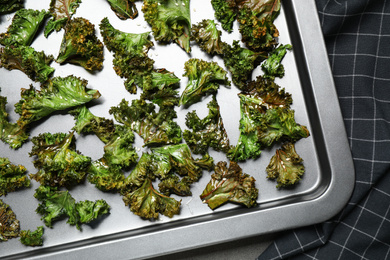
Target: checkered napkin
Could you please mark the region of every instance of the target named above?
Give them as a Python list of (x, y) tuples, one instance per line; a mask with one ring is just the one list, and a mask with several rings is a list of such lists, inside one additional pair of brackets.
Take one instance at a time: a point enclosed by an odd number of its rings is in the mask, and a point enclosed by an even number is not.
[(257, 260), (272, 259), (368, 259), (373, 260), (390, 259), (390, 0), (316, 0), (317, 8), (326, 43), (327, 49), (352, 154), (354, 162), (356, 177), (355, 189), (349, 202), (337, 216), (324, 223), (286, 232), (272, 244), (259, 256)]

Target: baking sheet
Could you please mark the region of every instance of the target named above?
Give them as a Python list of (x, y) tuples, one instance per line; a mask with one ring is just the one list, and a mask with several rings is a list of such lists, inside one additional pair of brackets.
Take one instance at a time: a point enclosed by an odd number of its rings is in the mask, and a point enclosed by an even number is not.
[[(308, 127), (311, 137), (297, 141), (296, 150), (304, 160), (306, 172), (300, 184), (293, 189), (275, 189), (275, 182), (266, 179), (265, 168), (277, 147), (263, 151), (259, 159), (240, 163), (243, 171), (255, 177), (259, 191), (258, 206), (250, 209), (228, 204), (213, 211), (200, 201), (199, 196), (210, 179), (210, 174), (205, 171), (200, 181), (192, 186), (193, 197), (175, 197), (182, 200), (181, 214), (170, 218), (162, 216), (156, 221), (142, 220), (127, 208), (119, 195), (102, 192), (89, 183), (75, 186), (70, 192), (76, 200), (87, 200), (105, 199), (111, 207), (111, 214), (93, 225), (83, 225), (81, 232), (64, 221), (55, 222), (52, 229), (45, 227), (44, 246), (38, 248), (24, 247), (16, 238), (0, 244), (0, 256), (7, 259), (32, 258), (63, 259), (72, 258), (125, 259), (142, 258), (194, 248), (270, 232), (321, 222), (336, 214), (347, 201), (353, 188), (354, 174), (352, 161), (340, 112), (314, 3), (310, 0), (283, 1), (282, 11), (275, 23), (280, 32), (279, 42), (283, 44), (292, 43), (294, 50), (286, 55), (283, 61), (286, 72), (284, 79), (276, 79), (277, 83), (292, 94), (296, 121)], [(104, 69), (100, 72), (92, 74), (77, 66), (51, 63), (56, 70), (54, 76), (66, 76), (71, 74), (88, 80), (88, 88), (97, 89), (102, 95), (89, 110), (96, 115), (111, 118), (107, 109), (118, 104), (123, 98), (130, 100), (139, 96), (130, 94), (124, 89), (123, 80), (112, 70), (112, 54), (105, 49)], [(155, 42), (155, 46), (149, 52), (149, 56), (155, 60), (155, 68), (165, 68), (181, 78), (181, 91), (186, 87), (186, 79), (183, 75), (185, 61), (194, 57), (217, 62), (223, 67), (223, 61), (217, 57), (211, 58), (202, 53), (196, 45), (192, 45), (192, 51), (189, 56), (176, 44), (162, 46)], [(115, 28), (126, 32), (139, 33), (151, 30), (142, 17), (141, 4), (137, 3), (139, 17), (134, 20), (120, 21), (111, 10), (108, 3), (102, 0), (83, 0), (74, 17), (86, 17), (97, 27), (102, 18), (107, 17)], [(38, 184), (34, 180), (30, 188), (11, 193), (1, 199), (12, 207), (21, 223), (21, 229), (33, 229), (44, 224), (35, 212), (38, 202), (33, 196)], [(238, 90), (234, 85), (229, 88), (221, 86), (217, 96), (225, 126), (232, 144), (236, 144), (238, 137), (239, 105)], [(20, 88), (27, 88), (31, 83), (39, 89), (39, 84), (31, 82), (21, 71), (9, 71), (2, 68), (0, 72), (0, 95), (7, 97), (10, 119), (16, 121), (18, 117), (13, 111), (13, 106), (20, 98)], [(57, 114), (43, 121), (29, 133), (31, 137), (43, 132), (69, 132), (75, 123), (73, 117), (65, 114)], [(36, 172), (29, 154), (33, 143), (27, 142), (18, 150), (12, 150), (5, 143), (0, 143), (0, 156), (9, 158), (13, 164), (23, 164), (31, 174)], [(102, 157), (103, 145), (95, 136), (77, 136), (77, 149), (94, 160)], [(31, 45), (36, 49), (57, 57), (63, 30), (46, 38), (41, 35)], [(193, 24), (205, 19), (215, 19), (210, 2), (206, 0), (191, 1), (191, 18)], [(187, 108), (178, 108), (178, 123), (185, 129), (184, 119), (187, 112), (196, 110), (201, 118), (207, 114), (206, 106), (211, 97)], [(48, 9), (51, 0), (27, 1), (26, 8)], [(233, 34), (222, 31), (222, 39), (229, 43), (239, 38), (236, 23)], [(1, 17), (0, 31), (4, 33), (10, 23), (12, 15)], [(210, 152), (215, 161), (227, 160), (224, 154)], [(141, 138), (137, 137), (134, 146), (143, 151)], [(263, 74), (258, 67), (252, 76)], [(102, 39), (97, 29), (98, 38)]]

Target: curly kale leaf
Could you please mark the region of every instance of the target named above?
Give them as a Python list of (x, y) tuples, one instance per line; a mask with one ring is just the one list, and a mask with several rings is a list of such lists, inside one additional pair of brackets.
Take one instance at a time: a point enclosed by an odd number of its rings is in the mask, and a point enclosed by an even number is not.
[(30, 89), (22, 89), (21, 95), (21, 99), (15, 106), (15, 112), (19, 114), (18, 124), (22, 128), (32, 122), (37, 121), (51, 114), (56, 111), (60, 111), (75, 107), (86, 103), (92, 100), (100, 97), (99, 91), (86, 88), (88, 81), (71, 75), (66, 77), (55, 77), (50, 79), (41, 86), (41, 90), (36, 90), (31, 84)]
[(176, 89), (180, 87), (180, 79), (174, 73), (170, 72), (165, 69), (155, 69), (148, 75), (142, 78), (140, 82), (136, 81), (136, 83), (143, 91), (141, 95), (141, 99), (149, 100), (155, 104), (159, 105), (161, 107), (172, 107), (178, 105), (179, 101), (179, 95)]
[(16, 165), (12, 164), (8, 158), (0, 157), (0, 197), (8, 194), (6, 193), (12, 192), (20, 188), (26, 187), (30, 187), (30, 180), (27, 178), (26, 173), (27, 169), (21, 165)]
[(205, 19), (195, 25), (192, 25), (191, 34), (191, 40), (196, 42), (203, 51), (211, 55), (219, 54), (219, 55), (223, 54), (224, 45), (225, 43), (221, 39), (221, 31), (218, 30), (214, 21), (210, 19)]
[(35, 211), (42, 216), (42, 219), (47, 227), (52, 227), (54, 222), (63, 218), (68, 218), (67, 223), (71, 225), (75, 225), (77, 229), (81, 230), (81, 224), (88, 223), (104, 215), (109, 213), (110, 206), (103, 200), (98, 200), (94, 202), (88, 200), (77, 202), (66, 189), (66, 191), (59, 190), (55, 187), (50, 187), (42, 185), (36, 189), (34, 196), (40, 203)]
[(190, 16), (190, 0), (145, 0), (142, 9), (146, 21), (151, 25), (154, 37), (158, 42), (167, 43), (175, 42), (188, 53), (191, 51), (190, 44), (191, 21)]
[(211, 177), (210, 181), (200, 196), (201, 200), (205, 203), (212, 209), (214, 209), (228, 202), (232, 202), (244, 205), (249, 208), (257, 205), (258, 190), (255, 186), (255, 179), (249, 175), (242, 172), (242, 170), (236, 162), (231, 162), (228, 168), (227, 163), (220, 161), (215, 167), (215, 173)]
[(271, 52), (269, 57), (261, 64), (261, 67), (264, 72), (264, 77), (270, 78), (273, 79), (276, 77), (282, 78), (283, 77), (285, 72), (283, 64), (281, 64), (282, 59), (283, 59), (287, 52), (287, 50), (291, 50), (292, 46), (289, 44), (285, 44), (287, 45), (280, 44), (276, 49)]
[(222, 151), (226, 153), (231, 149), (230, 144), (228, 136), (223, 124), (222, 118), (220, 112), (219, 106), (214, 95), (213, 100), (208, 103), (208, 107), (209, 111), (208, 115), (204, 119), (200, 119), (196, 113), (196, 111), (189, 112), (186, 116), (186, 125), (191, 130), (185, 130), (183, 133), (183, 137), (193, 153), (198, 154), (206, 154), (209, 147), (213, 148), (217, 151)]
[(115, 126), (113, 120), (102, 117), (95, 116), (85, 105), (83, 105), (72, 110), (68, 112), (75, 117), (75, 125), (72, 129), (76, 131), (79, 134), (83, 133), (86, 134), (95, 134), (102, 142), (107, 143), (110, 141), (115, 131)]
[(303, 164), (303, 160), (296, 152), (294, 143), (288, 142), (282, 145), (281, 149), (276, 150), (275, 155), (271, 159), (266, 169), (267, 173), (267, 179), (277, 180), (277, 188), (284, 187), (288, 187), (297, 184), (301, 179), (305, 171), (305, 168)]
[(12, 210), (9, 205), (5, 203), (0, 199), (0, 242), (5, 241), (9, 239), (15, 238), (19, 236), (20, 228), (20, 223), (18, 219), (17, 221), (16, 215)]
[(45, 27), (44, 33), (45, 37), (48, 37), (51, 32), (55, 31), (53, 30), (58, 31), (65, 27), (66, 24), (71, 18), (75, 13), (77, 9), (81, 3), (81, 0), (51, 0), (50, 5), (49, 11), (52, 17), (52, 19), (50, 19)]
[(92, 163), (88, 170), (88, 174), (87, 178), (89, 182), (93, 184), (99, 189), (103, 191), (117, 191), (122, 189), (125, 178), (124, 174), (122, 171), (120, 166), (116, 165), (108, 165), (105, 159), (103, 158), (92, 162)]
[(5, 33), (0, 33), (0, 44), (11, 47), (23, 45), (24, 46), (29, 46), (35, 38), (38, 31), (45, 20), (49, 16), (49, 12), (43, 10), (23, 9), (19, 9), (15, 14), (10, 25)]
[(83, 155), (78, 151), (76, 151), (74, 134), (73, 132), (69, 134), (61, 133), (50, 134), (52, 133), (44, 133), (32, 138), (33, 146), (29, 156), (35, 156), (34, 165), (39, 171), (35, 174), (30, 174), (30, 177), (43, 185), (56, 186), (69, 186), (83, 181), (84, 180), (91, 162), (91, 158)]
[(79, 65), (89, 71), (101, 70), (103, 66), (103, 51), (104, 47), (102, 42), (97, 37), (95, 33), (95, 26), (88, 20), (81, 17), (70, 19), (66, 24), (64, 36), (63, 37), (58, 56), (55, 61), (61, 64), (68, 63)]
[(102, 34), (104, 43), (108, 50), (114, 53), (114, 57), (113, 61), (114, 69), (117, 75), (123, 78), (126, 78), (125, 85), (126, 89), (131, 93), (136, 93), (136, 89), (135, 82), (142, 82), (143, 78), (151, 73), (153, 69), (154, 61), (148, 57), (148, 51), (154, 44), (149, 38), (149, 32), (138, 34), (124, 32), (114, 28), (109, 22), (108, 18), (104, 18), (99, 25), (101, 33)]
[(239, 29), (243, 41), (250, 50), (259, 51), (265, 50), (270, 51), (277, 45), (277, 37), (279, 36), (279, 32), (273, 22), (280, 13), (281, 5), (281, 0), (244, 0), (237, 3), (238, 10), (237, 19), (239, 23)]
[(138, 15), (138, 11), (136, 6), (135, 3), (136, 0), (107, 0), (111, 7), (112, 11), (116, 14), (119, 19), (125, 20), (130, 18), (131, 19), (135, 19)]
[(251, 80), (252, 73), (255, 68), (259, 65), (261, 61), (267, 58), (267, 54), (263, 52), (255, 52), (248, 49), (240, 46), (239, 41), (233, 40), (233, 45), (225, 44), (224, 46), (223, 57), (224, 63), (227, 69), (231, 74), (232, 78), (232, 82), (240, 89), (244, 88), (247, 82)]
[(43, 244), (43, 240), (42, 235), (43, 237), (44, 230), (43, 226), (39, 226), (35, 231), (25, 230), (21, 230), (20, 233), (20, 242), (25, 245), (34, 247), (37, 246), (42, 246)]
[(296, 123), (294, 116), (294, 111), (290, 107), (292, 102), (291, 95), (283, 90), (273, 80), (258, 77), (256, 81), (250, 82), (247, 86), (246, 91), (239, 94), (240, 100), (240, 110), (241, 116), (239, 124), (239, 128), (240, 134), (238, 142), (236, 146), (228, 152), (228, 157), (232, 160), (245, 160), (251, 158), (257, 158), (260, 154), (262, 149), (270, 146), (276, 142), (284, 140), (296, 141), (309, 136), (307, 128)]
[(0, 140), (1, 140), (5, 143), (9, 144), (11, 148), (16, 149), (21, 147), (24, 142), (28, 139), (29, 135), (25, 127), (20, 127), (17, 123), (13, 123), (9, 122), (8, 118), (8, 114), (6, 111), (7, 98), (2, 96), (0, 96)]
[(6, 47), (0, 49), (0, 67), (3, 67), (9, 70), (17, 69), (25, 73), (28, 77), (34, 81), (38, 81), (42, 83), (48, 80), (49, 77), (51, 76), (55, 69), (50, 67), (50, 63), (55, 59), (52, 55), (45, 55), (44, 51), (38, 52), (33, 47), (27, 46), (19, 46), (17, 47)]
[(115, 165), (119, 166), (123, 168), (127, 168), (136, 163), (138, 159), (138, 155), (133, 145), (135, 136), (131, 129), (124, 125), (115, 125), (115, 131), (112, 135), (110, 140), (106, 144), (104, 147), (104, 153), (103, 157), (107, 162), (111, 166)]
[(13, 12), (18, 10), (24, 8), (24, 0), (0, 0), (0, 14), (4, 14)]
[(188, 81), (187, 85), (185, 89), (182, 93), (180, 98), (179, 105), (191, 106), (190, 105), (200, 101), (203, 96), (216, 93), (220, 85), (226, 85), (230, 86), (230, 82), (227, 76), (227, 72), (215, 62), (209, 62), (195, 58), (192, 58), (187, 61), (184, 68), (185, 70), (184, 76), (188, 77)]
[(214, 13), (215, 17), (221, 24), (223, 29), (230, 33), (231, 32), (233, 31), (233, 24), (236, 19), (237, 15), (237, 10), (236, 6), (237, 6), (236, 0), (211, 0), (211, 3), (213, 8), (215, 12)]
[(139, 188), (134, 191), (127, 194), (122, 198), (126, 206), (130, 205), (130, 210), (135, 214), (143, 218), (148, 219), (158, 219), (160, 213), (171, 218), (175, 215), (179, 214), (180, 210), (181, 201), (177, 201), (176, 199), (164, 195), (155, 190), (153, 187), (152, 181), (150, 179), (146, 179), (140, 188)]
[(182, 140), (180, 127), (173, 119), (177, 116), (175, 111), (169, 107), (162, 107), (157, 113), (155, 110), (155, 105), (147, 102), (145, 100), (139, 99), (132, 100), (131, 106), (124, 98), (117, 107), (113, 107), (109, 110), (110, 114), (113, 114), (115, 119), (119, 122), (125, 125), (134, 131), (143, 138), (145, 146), (149, 146), (165, 144), (174, 144), (178, 143)]

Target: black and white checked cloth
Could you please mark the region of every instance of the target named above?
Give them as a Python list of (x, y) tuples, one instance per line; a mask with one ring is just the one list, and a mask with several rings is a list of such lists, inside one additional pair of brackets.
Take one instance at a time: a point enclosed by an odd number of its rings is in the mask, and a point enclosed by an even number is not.
[(367, 259), (373, 260), (390, 259), (390, 0), (315, 0), (325, 40), (345, 125), (354, 162), (356, 175), (356, 182), (353, 194), (348, 204), (337, 216), (324, 223), (286, 232), (272, 244), (259, 256), (257, 260), (274, 259)]

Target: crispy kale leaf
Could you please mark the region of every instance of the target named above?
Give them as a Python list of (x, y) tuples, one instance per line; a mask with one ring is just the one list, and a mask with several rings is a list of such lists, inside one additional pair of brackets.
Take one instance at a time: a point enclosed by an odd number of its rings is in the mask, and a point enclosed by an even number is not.
[(225, 44), (224, 46), (223, 57), (224, 63), (227, 69), (231, 74), (232, 78), (232, 82), (240, 89), (244, 88), (247, 82), (251, 80), (252, 72), (260, 62), (266, 58), (267, 54), (263, 52), (255, 52), (248, 49), (240, 46), (239, 41), (233, 40), (233, 45)]
[(23, 143), (27, 140), (29, 135), (28, 134), (25, 127), (20, 127), (17, 123), (13, 123), (9, 122), (8, 118), (8, 114), (6, 111), (7, 98), (2, 96), (0, 96), (0, 140), (1, 140), (5, 143), (9, 144), (11, 148), (16, 149), (21, 147)]
[(9, 205), (5, 203), (0, 199), (0, 242), (5, 241), (9, 239), (18, 237), (20, 230), (20, 225), (19, 220), (16, 219), (16, 215), (15, 214), (12, 210)]
[(74, 132), (68, 134), (62, 133), (57, 133), (53, 134), (49, 133), (44, 133), (32, 138), (33, 146), (29, 156), (35, 156), (34, 165), (39, 171), (35, 174), (30, 174), (30, 177), (43, 185), (56, 186), (69, 186), (83, 181), (84, 180), (91, 162), (91, 158), (83, 155), (78, 151), (76, 150), (75, 143)]
[(239, 124), (240, 135), (237, 145), (229, 151), (228, 156), (230, 160), (239, 161), (251, 158), (257, 158), (260, 154), (262, 149), (270, 146), (276, 142), (286, 140), (296, 141), (309, 136), (309, 132), (306, 127), (295, 123), (294, 112), (290, 107), (292, 100), (291, 95), (283, 90), (271, 79), (265, 79), (259, 76), (256, 81), (253, 81), (247, 85), (247, 89), (243, 92), (239, 94), (240, 100), (240, 104), (241, 118)]
[(233, 24), (236, 19), (237, 15), (236, 6), (237, 5), (236, 0), (211, 0), (211, 3), (213, 8), (215, 12), (214, 13), (215, 17), (221, 24), (223, 29), (229, 32), (233, 32)]
[(219, 55), (223, 54), (224, 43), (221, 39), (221, 31), (218, 30), (214, 21), (210, 19), (205, 19), (195, 25), (192, 25), (191, 34), (191, 40), (196, 42), (203, 51), (211, 55), (219, 54)]
[(43, 241), (42, 237), (44, 232), (44, 230), (43, 226), (39, 226), (35, 231), (25, 230), (21, 230), (20, 233), (20, 242), (25, 245), (34, 247), (35, 246), (41, 246), (43, 245)]
[(65, 27), (65, 25), (72, 17), (75, 13), (81, 2), (81, 0), (51, 0), (50, 5), (49, 11), (52, 17), (52, 19), (50, 19), (45, 27), (44, 33), (45, 37), (48, 37), (50, 33), (54, 31), (54, 30), (58, 31)]
[(181, 201), (177, 201), (176, 199), (164, 195), (155, 190), (152, 183), (150, 179), (146, 179), (143, 183), (142, 186), (134, 191), (127, 194), (123, 197), (123, 202), (124, 200), (126, 206), (130, 205), (130, 210), (135, 214), (143, 218), (148, 219), (157, 219), (161, 213), (162, 214), (169, 217), (173, 217), (175, 214), (179, 214), (180, 210)]
[(81, 105), (81, 106), (71, 110), (69, 113), (74, 116), (75, 120), (75, 125), (72, 129), (76, 131), (79, 134), (83, 133), (86, 134), (95, 134), (102, 142), (107, 143), (110, 141), (115, 131), (115, 127), (114, 123), (112, 119), (108, 119), (101, 117), (95, 116), (85, 105)]
[(10, 25), (5, 33), (0, 33), (0, 44), (11, 47), (12, 46), (21, 46), (19, 45), (28, 46), (31, 44), (35, 37), (40, 27), (48, 16), (50, 14), (44, 10), (23, 9), (19, 9), (15, 14)]
[(243, 0), (237, 2), (238, 11), (237, 18), (239, 25), (239, 29), (243, 41), (249, 49), (256, 51), (271, 50), (277, 45), (277, 37), (279, 36), (279, 32), (273, 22), (280, 13), (281, 4), (281, 0)]
[(52, 227), (53, 223), (54, 222), (62, 218), (68, 218), (67, 222), (71, 225), (76, 225), (77, 229), (81, 230), (81, 224), (88, 223), (104, 215), (109, 213), (110, 206), (103, 200), (98, 200), (94, 202), (88, 200), (84, 201), (76, 202), (74, 198), (70, 195), (69, 191), (65, 191), (59, 190), (55, 187), (48, 187), (42, 185), (36, 189), (34, 196), (40, 203), (35, 211), (42, 216), (42, 219), (47, 227)]
[(190, 16), (190, 0), (145, 0), (142, 9), (146, 21), (151, 25), (154, 37), (158, 42), (167, 43), (175, 42), (188, 53), (191, 51), (190, 44), (191, 21)]
[(214, 209), (228, 202), (232, 202), (244, 205), (249, 208), (257, 205), (258, 190), (255, 186), (255, 179), (249, 175), (242, 172), (242, 170), (236, 162), (231, 161), (228, 169), (227, 164), (228, 163), (220, 161), (215, 167), (215, 173), (211, 177), (210, 181), (200, 196), (201, 200), (205, 203), (212, 209)]
[(128, 127), (124, 125), (115, 125), (115, 131), (109, 140), (104, 147), (104, 152), (103, 157), (110, 166), (118, 165), (122, 168), (127, 168), (136, 163), (138, 159), (138, 155), (133, 145), (135, 136), (132, 130)]
[(48, 80), (49, 77), (51, 76), (55, 69), (49, 66), (52, 61), (55, 58), (51, 55), (45, 55), (44, 51), (38, 52), (33, 47), (27, 46), (19, 46), (17, 47), (5, 47), (0, 49), (0, 67), (3, 67), (9, 70), (17, 69), (23, 72), (31, 79), (42, 83)]
[(84, 104), (92, 100), (100, 97), (99, 91), (87, 89), (86, 87), (88, 83), (87, 80), (76, 77), (71, 75), (66, 77), (55, 77), (49, 80), (42, 85), (41, 86), (41, 90), (36, 90), (31, 84), (30, 89), (22, 89), (21, 95), (21, 99), (15, 106), (15, 112), (19, 114), (18, 125), (22, 128), (34, 121), (36, 121), (48, 116), (54, 112), (64, 110)]
[(108, 18), (103, 18), (99, 26), (102, 35), (104, 43), (108, 50), (114, 53), (114, 57), (113, 61), (114, 69), (119, 77), (126, 78), (125, 85), (126, 89), (131, 93), (136, 93), (135, 81), (142, 82), (143, 77), (150, 74), (153, 69), (154, 61), (148, 57), (148, 51), (154, 44), (149, 38), (149, 32), (138, 34), (124, 32), (114, 28), (109, 22)]
[(282, 145), (281, 149), (276, 150), (275, 155), (271, 159), (269, 164), (266, 169), (267, 173), (267, 178), (272, 180), (276, 179), (277, 183), (277, 188), (284, 187), (288, 187), (297, 184), (300, 180), (304, 173), (305, 169), (303, 164), (303, 160), (296, 152), (294, 143), (288, 142)]
[(10, 13), (18, 10), (22, 8), (24, 8), (24, 0), (0, 0), (0, 14)]
[(0, 157), (0, 197), (16, 190), (23, 187), (30, 187), (30, 180), (27, 178), (26, 173), (27, 169), (21, 165), (15, 165), (10, 162), (8, 158)]
[(215, 96), (213, 96), (213, 100), (208, 103), (209, 114), (205, 118), (201, 119), (197, 115), (195, 110), (190, 112), (186, 115), (186, 125), (191, 130), (185, 130), (183, 133), (183, 137), (193, 153), (198, 154), (206, 154), (209, 147), (213, 148), (217, 151), (222, 151), (226, 153), (231, 149), (229, 140), (225, 129), (223, 123), (218, 103)]
[(180, 126), (172, 119), (176, 118), (176, 113), (171, 107), (161, 107), (157, 113), (155, 110), (156, 106), (152, 103), (149, 103), (142, 99), (133, 99), (131, 105), (127, 101), (123, 99), (117, 107), (112, 107), (109, 111), (117, 121), (125, 125), (134, 131), (143, 138), (145, 146), (149, 146), (165, 144), (178, 144), (182, 139)]
[(285, 44), (287, 45), (280, 44), (276, 49), (271, 52), (269, 57), (261, 64), (261, 67), (264, 72), (264, 77), (268, 77), (272, 79), (276, 77), (282, 78), (283, 77), (285, 72), (284, 67), (281, 63), (282, 59), (283, 59), (287, 52), (287, 50), (291, 50), (292, 48), (293, 47), (289, 44)]
[(230, 82), (227, 76), (227, 72), (215, 62), (209, 62), (195, 58), (193, 58), (186, 61), (184, 69), (185, 71), (184, 76), (188, 77), (188, 81), (187, 85), (185, 89), (182, 93), (180, 98), (179, 105), (189, 106), (201, 100), (202, 97), (209, 94), (216, 94), (220, 85), (226, 85), (230, 86)]
[(121, 169), (122, 167), (118, 165), (108, 165), (105, 159), (101, 157), (101, 159), (94, 161), (91, 165), (88, 170), (88, 174), (87, 178), (89, 182), (93, 184), (99, 189), (103, 191), (117, 191), (122, 189), (125, 178), (125, 176)]
[(138, 11), (136, 7), (135, 2), (137, 0), (107, 0), (111, 7), (112, 11), (114, 11), (118, 18), (125, 20), (130, 18), (131, 19), (135, 19), (138, 15)]
[(67, 62), (73, 64), (79, 65), (89, 71), (101, 70), (103, 66), (103, 48), (104, 50), (103, 44), (97, 37), (95, 33), (95, 26), (88, 20), (81, 17), (70, 19), (67, 23), (66, 22), (64, 37), (63, 37), (58, 56), (56, 62), (62, 64)]

